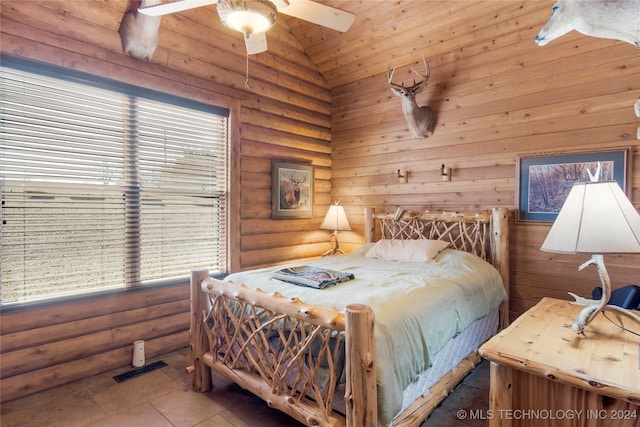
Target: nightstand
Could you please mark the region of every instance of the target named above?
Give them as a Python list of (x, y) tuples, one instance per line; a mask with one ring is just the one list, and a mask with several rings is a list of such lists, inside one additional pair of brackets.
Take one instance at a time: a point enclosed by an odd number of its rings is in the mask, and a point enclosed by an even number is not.
[[(491, 426), (533, 426), (537, 427), (578, 426), (584, 427), (597, 426), (640, 427), (640, 373), (638, 357), (638, 345), (640, 337), (621, 330), (599, 314), (585, 330), (586, 336), (578, 335), (569, 327), (582, 307), (563, 300), (545, 298), (480, 347), (480, 354), (490, 361), (490, 407), (487, 414)], [(636, 325), (626, 320), (624, 325), (639, 333)]]

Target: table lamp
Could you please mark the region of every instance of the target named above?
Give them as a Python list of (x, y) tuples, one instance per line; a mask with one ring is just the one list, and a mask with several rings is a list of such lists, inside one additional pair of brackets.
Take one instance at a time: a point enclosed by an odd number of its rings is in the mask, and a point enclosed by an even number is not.
[(631, 312), (616, 306), (607, 305), (611, 294), (611, 282), (604, 261), (603, 254), (640, 253), (640, 215), (620, 187), (616, 181), (575, 183), (571, 190), (548, 234), (541, 248), (541, 251), (573, 254), (592, 253), (591, 259), (580, 266), (578, 271), (592, 264), (596, 266), (602, 285), (602, 297), (600, 301), (582, 298), (572, 293), (576, 304), (585, 306), (572, 325), (572, 329), (578, 333), (583, 335), (585, 326), (589, 324), (599, 312), (606, 310), (631, 319), (640, 324), (640, 317)]
[(334, 231), (331, 235), (335, 240), (335, 247), (321, 255), (324, 256), (333, 255), (337, 253), (345, 253), (339, 248), (339, 244), (337, 236), (338, 231), (347, 231), (351, 230), (343, 207), (336, 203), (330, 207), (320, 226), (321, 229), (332, 230)]

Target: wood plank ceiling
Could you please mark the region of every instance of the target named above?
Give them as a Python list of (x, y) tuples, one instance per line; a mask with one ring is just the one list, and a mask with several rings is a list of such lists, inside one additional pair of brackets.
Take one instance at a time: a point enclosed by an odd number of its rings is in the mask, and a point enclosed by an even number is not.
[[(412, 64), (420, 66), (422, 52), (428, 57), (443, 56), (451, 52), (452, 46), (461, 51), (468, 45), (483, 39), (483, 32), (488, 32), (487, 27), (505, 25), (505, 16), (513, 16), (514, 9), (523, 9), (521, 2), (508, 1), (502, 2), (495, 8), (488, 8), (485, 2), (453, 1), (412, 1), (398, 0), (394, 1), (374, 0), (320, 0), (324, 4), (354, 13), (356, 17), (353, 25), (345, 34), (281, 14), (277, 18), (285, 20), (290, 30), (332, 89), (376, 75), (385, 75), (389, 60), (393, 66)], [(540, 1), (533, 7), (527, 5), (527, 13), (550, 14), (550, 2)], [(532, 43), (538, 28), (528, 28)]]

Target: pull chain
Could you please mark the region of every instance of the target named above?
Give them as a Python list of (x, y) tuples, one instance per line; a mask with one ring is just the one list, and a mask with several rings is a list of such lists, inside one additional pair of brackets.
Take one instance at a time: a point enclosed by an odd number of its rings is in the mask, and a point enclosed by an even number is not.
[(250, 89), (249, 76), (249, 55), (247, 51), (246, 60), (246, 73), (245, 88), (246, 88)]

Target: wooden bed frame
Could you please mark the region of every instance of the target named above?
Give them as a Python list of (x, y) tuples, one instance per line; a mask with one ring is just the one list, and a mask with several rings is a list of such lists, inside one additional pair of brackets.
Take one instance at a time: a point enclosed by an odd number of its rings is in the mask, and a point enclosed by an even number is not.
[[(218, 372), (266, 401), (270, 407), (279, 409), (308, 426), (327, 426), (372, 427), (378, 425), (374, 331), (374, 313), (369, 306), (358, 304), (348, 305), (345, 313), (307, 304), (296, 298), (289, 298), (210, 277), (207, 270), (194, 270), (191, 279), (191, 338), (193, 385), (194, 391), (203, 392), (212, 388), (211, 370)], [(474, 253), (493, 264), (501, 274), (507, 294), (509, 289), (508, 209), (500, 208), (478, 213), (406, 212), (399, 210), (394, 214), (375, 214), (369, 207), (365, 212), (365, 235), (367, 242), (373, 241), (376, 234), (374, 219), (378, 221), (382, 238), (413, 239), (426, 238), (450, 241), (452, 248)], [(393, 426), (419, 426), (450, 392), (480, 360), (478, 352), (474, 351), (430, 388), (430, 393), (417, 399), (393, 420)], [(332, 409), (336, 390), (345, 397), (345, 416)], [(508, 324), (508, 301), (500, 306), (500, 327)], [(337, 389), (343, 362), (346, 375), (346, 389)]]

